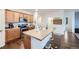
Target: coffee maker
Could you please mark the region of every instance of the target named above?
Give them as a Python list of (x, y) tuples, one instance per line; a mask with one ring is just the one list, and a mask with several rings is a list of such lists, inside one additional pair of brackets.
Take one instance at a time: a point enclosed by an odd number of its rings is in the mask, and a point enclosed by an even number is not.
[(9, 23), (9, 28), (13, 28), (13, 26), (14, 28), (13, 23)]

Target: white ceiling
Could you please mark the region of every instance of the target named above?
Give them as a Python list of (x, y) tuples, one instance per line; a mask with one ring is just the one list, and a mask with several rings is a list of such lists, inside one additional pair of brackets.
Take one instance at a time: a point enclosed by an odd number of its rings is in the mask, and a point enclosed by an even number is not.
[[(45, 13), (58, 11), (62, 10), (63, 11), (72, 11), (79, 12), (79, 9), (38, 9), (38, 12), (41, 13)], [(27, 11), (33, 13), (35, 12), (35, 9), (23, 9), (21, 10)]]
[[(48, 14), (50, 13), (51, 14), (54, 12), (60, 11), (58, 12), (63, 11), (72, 11), (79, 12), (79, 9), (38, 9), (38, 13), (41, 15), (45, 14), (43, 15)], [(20, 9), (28, 12), (31, 12), (33, 14), (35, 11), (35, 9)]]
[[(38, 9), (38, 12), (42, 13), (51, 12), (58, 11), (62, 9)], [(23, 9), (24, 11), (35, 12), (35, 9)]]

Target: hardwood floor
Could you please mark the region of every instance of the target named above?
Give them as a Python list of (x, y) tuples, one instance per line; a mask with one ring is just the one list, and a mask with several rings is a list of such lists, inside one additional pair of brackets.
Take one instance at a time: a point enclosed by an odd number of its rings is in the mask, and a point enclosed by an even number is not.
[[(52, 45), (53, 48), (55, 48), (55, 46), (59, 49), (79, 49), (79, 39), (76, 38), (75, 35), (70, 32), (66, 33), (65, 34), (65, 35), (58, 36), (56, 35), (55, 34), (54, 39)], [(68, 34), (68, 35), (67, 36), (67, 34)]]
[(0, 49), (24, 49), (23, 41), (20, 39), (7, 43), (6, 44), (5, 46)]
[[(79, 49), (79, 39), (76, 38), (75, 35), (70, 32), (66, 33), (64, 34), (66, 35), (60, 35), (62, 36), (56, 35), (54, 35), (54, 39), (51, 43), (51, 46), (55, 49)], [(8, 43), (3, 47), (1, 48), (4, 49), (24, 49), (23, 41), (20, 39), (9, 43)], [(68, 35), (67, 36), (67, 34), (68, 34)]]

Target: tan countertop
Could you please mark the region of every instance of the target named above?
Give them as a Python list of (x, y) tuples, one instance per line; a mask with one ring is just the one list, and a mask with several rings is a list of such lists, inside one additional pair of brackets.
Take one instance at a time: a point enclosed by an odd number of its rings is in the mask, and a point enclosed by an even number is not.
[(34, 29), (33, 30), (25, 31), (24, 30), (23, 34), (31, 36), (36, 38), (40, 40), (43, 40), (49, 33), (53, 32), (52, 29), (42, 30), (38, 32)]

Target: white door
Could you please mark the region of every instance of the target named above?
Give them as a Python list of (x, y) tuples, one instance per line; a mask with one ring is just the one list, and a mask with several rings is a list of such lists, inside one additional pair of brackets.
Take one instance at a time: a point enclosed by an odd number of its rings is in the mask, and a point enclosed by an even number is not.
[(6, 12), (2, 9), (0, 9), (0, 47), (4, 46), (5, 44), (5, 16), (4, 18), (5, 14), (4, 12)]

